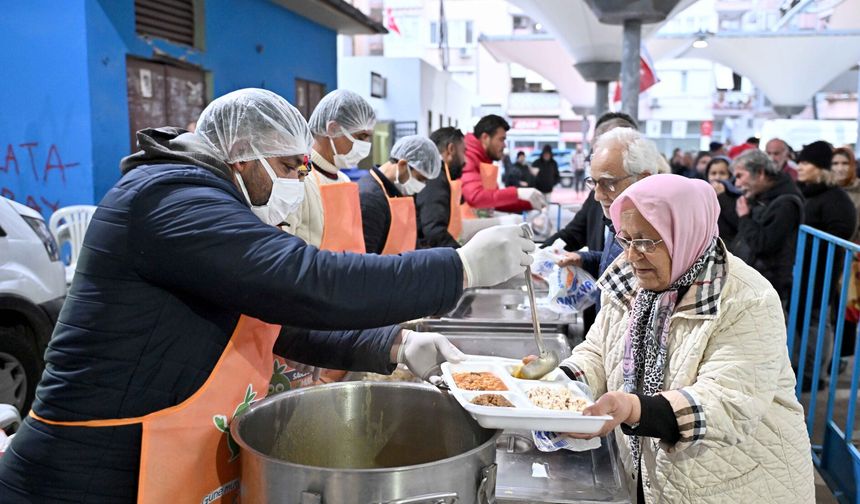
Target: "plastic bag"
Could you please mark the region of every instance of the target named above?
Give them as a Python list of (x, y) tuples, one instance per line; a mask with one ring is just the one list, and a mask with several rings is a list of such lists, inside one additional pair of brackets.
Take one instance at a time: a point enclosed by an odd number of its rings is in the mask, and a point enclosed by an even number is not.
[[(552, 452), (564, 449), (575, 452), (586, 451), (596, 449), (601, 446), (601, 438), (597, 437), (589, 439), (580, 439), (571, 437), (564, 433), (551, 432), (547, 431), (532, 431), (532, 437), (535, 447), (542, 452)], [(592, 403), (594, 402), (593, 393), (587, 384), (579, 381), (573, 381), (580, 395)]]
[(563, 258), (563, 248), (554, 244), (553, 246), (537, 250), (534, 254), (534, 262), (531, 267), (533, 274), (537, 275), (546, 281), (550, 287), (546, 300), (546, 307), (555, 313), (566, 314), (582, 311), (595, 304), (599, 298), (599, 290), (593, 277), (584, 269), (573, 266), (561, 267), (556, 263)]

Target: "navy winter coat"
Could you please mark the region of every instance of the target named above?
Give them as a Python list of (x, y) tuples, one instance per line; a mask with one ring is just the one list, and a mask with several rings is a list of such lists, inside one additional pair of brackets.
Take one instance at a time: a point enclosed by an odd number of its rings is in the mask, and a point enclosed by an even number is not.
[[(358, 255), (320, 251), (297, 238), (263, 223), (253, 214), (234, 185), (211, 168), (172, 164), (139, 165), (127, 173), (102, 200), (86, 235), (76, 275), (46, 354), (46, 366), (32, 409), (42, 417), (60, 421), (136, 417), (176, 405), (190, 396), (204, 383), (226, 345), (241, 314), (299, 329), (283, 331), (277, 346), (282, 355), (304, 363), (332, 368), (390, 372), (389, 352), (399, 326), (368, 329), (450, 310), (462, 293), (462, 265), (454, 249), (437, 249), (394, 256)], [(28, 419), (0, 463), (0, 502), (133, 502), (136, 494), (141, 433), (140, 425), (105, 428), (59, 427)], [(162, 136), (154, 141), (168, 144), (176, 139)]]

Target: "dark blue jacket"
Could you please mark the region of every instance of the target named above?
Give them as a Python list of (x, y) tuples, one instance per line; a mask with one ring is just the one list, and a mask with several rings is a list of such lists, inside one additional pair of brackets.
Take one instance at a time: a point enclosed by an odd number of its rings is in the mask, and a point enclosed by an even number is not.
[[(137, 417), (181, 403), (204, 383), (226, 345), (241, 313), (296, 329), (283, 332), (277, 346), (286, 358), (332, 368), (391, 372), (388, 355), (398, 326), (358, 331), (451, 310), (462, 293), (462, 265), (454, 249), (437, 249), (394, 256), (339, 254), (319, 250), (274, 227), (265, 225), (251, 212), (237, 188), (223, 177), (201, 167), (163, 164), (133, 168), (101, 201), (88, 230), (74, 280), (46, 355), (46, 366), (32, 409), (42, 417), (59, 421)], [(28, 419), (0, 463), (0, 502), (132, 502), (136, 494), (140, 437), (140, 425), (110, 428), (56, 427)]]

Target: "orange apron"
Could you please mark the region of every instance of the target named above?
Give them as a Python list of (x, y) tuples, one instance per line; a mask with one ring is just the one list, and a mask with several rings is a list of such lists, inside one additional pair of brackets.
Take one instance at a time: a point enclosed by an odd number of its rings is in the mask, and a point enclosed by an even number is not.
[[(358, 184), (350, 182), (324, 183), (315, 170), (311, 175), (315, 177), (320, 192), (324, 219), (323, 232), (319, 248), (323, 251), (365, 253)], [(274, 354), (271, 380), (268, 391), (270, 395), (315, 384), (313, 373), (298, 370), (298, 363)], [(348, 372), (341, 370), (331, 370), (319, 367), (318, 382), (327, 383), (342, 380)]]
[(390, 255), (415, 250), (417, 239), (417, 222), (414, 198), (410, 197), (388, 197), (385, 187), (374, 171), (370, 171), (373, 177), (380, 186), (388, 202), (391, 215), (391, 223), (385, 245), (382, 251), (382, 255)]
[[(498, 190), (498, 166), (491, 163), (480, 163), (479, 168), (483, 189), (488, 190)], [(477, 218), (475, 211), (468, 203), (464, 202), (460, 205), (461, 215), (462, 219), (473, 219)]]
[(53, 425), (81, 427), (103, 427), (142, 424), (142, 440), (137, 502), (145, 504), (171, 502), (183, 503), (220, 502), (239, 502), (239, 447), (229, 435), (229, 422), (245, 411), (253, 400), (262, 398), (271, 375), (272, 349), (281, 328), (243, 315), (239, 320), (232, 336), (206, 382), (192, 395), (180, 404), (139, 417), (122, 419), (64, 422), (43, 419), (31, 411), (30, 416), (41, 422)]
[(455, 240), (459, 240), (462, 230), (462, 217), (460, 209), (462, 190), (462, 180), (452, 180), (447, 164), (445, 164), (444, 169), (450, 188), (450, 206), (448, 232)]
[(323, 233), (319, 249), (337, 252), (365, 253), (365, 248), (361, 215), (358, 185), (352, 182), (342, 182), (326, 184), (322, 183), (318, 174), (313, 172), (319, 186), (324, 217)]

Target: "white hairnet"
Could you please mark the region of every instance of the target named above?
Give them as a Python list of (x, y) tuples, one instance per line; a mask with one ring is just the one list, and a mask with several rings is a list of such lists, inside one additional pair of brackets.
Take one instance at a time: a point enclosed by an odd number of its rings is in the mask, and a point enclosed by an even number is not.
[(335, 138), (344, 135), (340, 128), (351, 134), (359, 131), (372, 130), (376, 121), (375, 113), (371, 105), (361, 96), (354, 92), (348, 90), (338, 89), (324, 96), (309, 118), (309, 126), (313, 135), (330, 137)]
[(395, 159), (407, 161), (408, 165), (429, 179), (434, 179), (440, 174), (441, 168), (441, 156), (435, 144), (427, 138), (417, 135), (403, 137), (396, 142), (391, 151), (390, 156)]
[(207, 140), (223, 157), (227, 163), (247, 161), (264, 157), (276, 157), (309, 154), (312, 143), (312, 137), (306, 122), (298, 110), (279, 95), (265, 89), (246, 88), (229, 93), (216, 99), (205, 108), (198, 119), (195, 134)]

